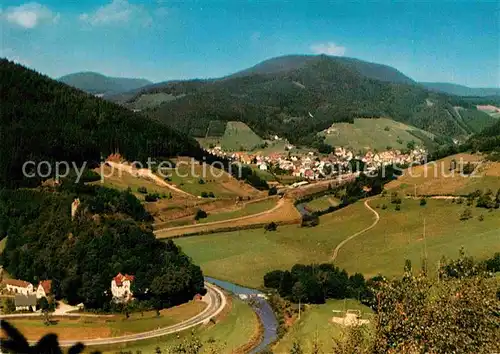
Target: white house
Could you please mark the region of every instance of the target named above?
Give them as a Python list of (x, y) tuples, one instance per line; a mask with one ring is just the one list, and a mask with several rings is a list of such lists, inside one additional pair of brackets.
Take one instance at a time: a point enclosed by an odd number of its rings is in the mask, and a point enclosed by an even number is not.
[(124, 275), (120, 273), (112, 279), (111, 284), (111, 291), (113, 296), (113, 300), (117, 302), (127, 302), (131, 300), (133, 296), (131, 289), (132, 282), (134, 281), (135, 277), (127, 274)]
[(38, 286), (36, 290), (36, 298), (39, 299), (44, 297), (48, 297), (51, 293), (52, 280), (44, 280), (42, 281), (40, 281)]
[(267, 171), (268, 169), (267, 165), (266, 163), (262, 163), (259, 165), (259, 169), (263, 171)]
[(5, 279), (1, 282), (6, 286), (6, 290), (12, 293), (25, 295), (29, 295), (33, 294), (34, 290), (32, 284), (26, 281), (14, 279)]

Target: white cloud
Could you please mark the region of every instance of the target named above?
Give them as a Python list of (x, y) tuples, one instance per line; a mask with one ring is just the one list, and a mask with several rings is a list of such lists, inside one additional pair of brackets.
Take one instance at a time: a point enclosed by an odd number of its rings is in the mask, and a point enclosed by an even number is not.
[(8, 7), (5, 12), (5, 14), (2, 10), (2, 17), (6, 19), (9, 22), (27, 29), (33, 29), (38, 25), (44, 23), (57, 23), (61, 15), (53, 13), (50, 9), (45, 6), (35, 2), (31, 2), (15, 7)]
[(94, 12), (90, 14), (84, 13), (79, 16), (80, 20), (81, 20), (95, 26), (126, 23), (132, 20), (139, 20), (145, 25), (151, 24), (152, 20), (151, 16), (148, 13), (142, 6), (131, 4), (126, 0), (112, 0), (112, 2), (106, 5), (100, 7)]
[(336, 45), (336, 44), (332, 42), (327, 42), (329, 43), (321, 43), (313, 45), (310, 48), (313, 53), (318, 54), (325, 54), (335, 56), (342, 56), (344, 55), (346, 51), (346, 47)]

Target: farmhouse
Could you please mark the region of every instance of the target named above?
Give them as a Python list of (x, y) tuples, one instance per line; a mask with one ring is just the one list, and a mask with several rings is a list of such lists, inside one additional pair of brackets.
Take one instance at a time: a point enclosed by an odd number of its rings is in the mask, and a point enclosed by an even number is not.
[(131, 300), (133, 296), (131, 289), (132, 282), (134, 281), (135, 277), (131, 275), (118, 273), (118, 275), (113, 278), (111, 282), (111, 289), (114, 301), (119, 302), (127, 302)]
[(26, 281), (14, 279), (6, 279), (1, 282), (6, 286), (6, 290), (9, 292), (17, 294), (29, 295), (33, 293), (33, 285), (30, 283)]
[(52, 287), (51, 289), (52, 283), (52, 281), (50, 280), (42, 280), (44, 281), (40, 281), (36, 291), (36, 298), (39, 299), (44, 297), (48, 297), (51, 293)]
[(32, 294), (33, 295), (27, 295), (17, 294), (15, 297), (14, 302), (16, 311), (35, 311), (37, 302), (36, 300), (36, 296)]

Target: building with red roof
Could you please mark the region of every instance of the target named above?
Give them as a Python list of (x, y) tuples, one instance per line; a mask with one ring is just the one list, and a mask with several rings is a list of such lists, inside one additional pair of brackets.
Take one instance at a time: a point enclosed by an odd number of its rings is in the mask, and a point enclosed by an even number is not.
[(113, 300), (117, 302), (126, 302), (130, 301), (133, 297), (133, 292), (132, 294), (131, 288), (132, 284), (135, 279), (136, 278), (132, 275), (118, 273), (111, 281), (111, 291), (113, 296)]

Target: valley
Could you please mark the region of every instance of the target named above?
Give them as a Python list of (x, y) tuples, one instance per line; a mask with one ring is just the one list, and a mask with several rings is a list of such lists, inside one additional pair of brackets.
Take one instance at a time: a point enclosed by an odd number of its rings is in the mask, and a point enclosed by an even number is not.
[(8, 4), (0, 10), (0, 21), (5, 44), (0, 57), (0, 353), (139, 353), (206, 354), (217, 353), (306, 354), (493, 353), (499, 350), (500, 261), (500, 91), (492, 78), (496, 60), (492, 7), (488, 2), (451, 4), (396, 4), (312, 2), (308, 3), (176, 3), (103, 0), (99, 3), (45, 3)]

